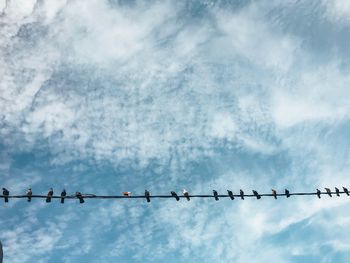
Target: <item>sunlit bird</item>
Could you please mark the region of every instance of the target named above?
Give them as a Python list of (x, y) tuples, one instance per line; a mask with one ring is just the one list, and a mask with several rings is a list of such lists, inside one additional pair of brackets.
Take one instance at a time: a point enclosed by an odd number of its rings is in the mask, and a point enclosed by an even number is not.
[(240, 196), (243, 201), (244, 199), (244, 192), (241, 188), (240, 190)]
[(257, 199), (261, 199), (261, 194), (260, 196), (256, 190), (252, 190), (252, 191), (254, 195), (254, 197), (255, 195)]
[(218, 192), (215, 190), (213, 190), (213, 194), (216, 201), (219, 201)]
[(332, 197), (332, 196), (330, 188), (325, 188), (326, 191), (329, 196)]
[(145, 197), (148, 203), (149, 201), (150, 203), (150, 192), (147, 190), (145, 190)]
[(79, 199), (80, 203), (84, 203), (85, 202), (83, 198), (81, 193), (80, 192), (76, 192), (76, 194), (75, 194), (78, 199)]
[(176, 200), (177, 201), (181, 200), (180, 199), (177, 194), (176, 192), (172, 191), (171, 190), (171, 194)]
[(277, 191), (275, 189), (271, 189), (272, 191), (272, 195), (276, 200), (277, 198)]
[(51, 202), (51, 199), (53, 195), (53, 188), (50, 188), (47, 194), (46, 202), (48, 203)]
[(285, 194), (288, 199), (290, 196), (290, 191), (287, 189), (285, 189)]
[(340, 194), (340, 190), (336, 187), (335, 188), (336, 194), (339, 198)]
[(228, 190), (227, 189), (228, 194), (232, 201), (233, 199), (234, 201), (234, 196), (232, 191)]
[(32, 189), (30, 188), (28, 189), (26, 194), (28, 199), (26, 200), (29, 202), (31, 202), (32, 194), (33, 196)]
[(3, 191), (4, 201), (5, 202), (7, 203), (9, 199), (8, 200), (9, 192), (6, 188), (2, 188)]
[(183, 195), (186, 197), (187, 201), (191, 201), (190, 200), (189, 192), (187, 190), (183, 189)]
[(66, 191), (64, 188), (63, 191), (61, 193), (61, 198), (60, 202), (63, 204), (65, 200), (66, 195)]
[(128, 191), (122, 193), (124, 197), (125, 196), (131, 196), (131, 192), (126, 192)]
[(318, 188), (316, 192), (316, 193), (319, 199), (320, 197), (321, 199), (321, 192)]
[(349, 196), (350, 194), (347, 188), (345, 187), (343, 187), (343, 191)]

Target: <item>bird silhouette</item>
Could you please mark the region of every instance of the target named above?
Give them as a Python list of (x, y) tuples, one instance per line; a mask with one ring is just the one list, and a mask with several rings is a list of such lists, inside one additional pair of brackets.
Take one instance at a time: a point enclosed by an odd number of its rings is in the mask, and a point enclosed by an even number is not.
[(171, 191), (171, 195), (177, 200), (175, 201), (179, 201), (180, 199), (175, 191)]
[(340, 194), (340, 190), (336, 187), (335, 188), (336, 194), (339, 198)]
[(329, 196), (332, 197), (332, 196), (330, 188), (325, 188), (326, 191)]
[(345, 187), (343, 187), (343, 191), (349, 196), (350, 195), (348, 189)]
[(9, 192), (6, 188), (2, 188), (3, 191), (4, 201), (5, 202), (7, 203), (9, 199), (8, 200)]
[(183, 189), (183, 195), (186, 197), (187, 201), (191, 201), (190, 200), (189, 192), (187, 190)]
[(288, 199), (290, 196), (290, 191), (287, 189), (285, 189), (285, 194)]
[(271, 189), (272, 191), (272, 195), (276, 200), (277, 198), (277, 191), (275, 189)]
[(80, 192), (76, 192), (76, 197), (79, 199), (80, 203), (84, 203), (85, 202), (83, 198), (81, 193)]
[(150, 192), (147, 190), (145, 190), (145, 195), (147, 202), (150, 202)]
[(244, 192), (241, 188), (240, 190), (240, 196), (243, 201), (244, 199)]
[(51, 202), (51, 199), (53, 195), (53, 188), (50, 188), (47, 194), (46, 202), (49, 203)]
[(66, 191), (64, 188), (63, 191), (61, 193), (61, 198), (60, 202), (63, 204), (65, 200), (66, 195)]
[(215, 190), (213, 190), (213, 194), (216, 201), (219, 201), (218, 192)]
[(26, 194), (28, 199), (26, 200), (29, 202), (31, 202), (32, 194), (33, 196), (32, 189), (30, 188), (28, 189)]
[(321, 199), (321, 192), (318, 188), (316, 193), (319, 199), (320, 197)]
[(227, 189), (228, 194), (232, 201), (233, 199), (234, 201), (234, 196), (232, 191), (228, 190)]
[(255, 195), (257, 199), (261, 199), (261, 197), (256, 190), (252, 190), (252, 191), (254, 195), (254, 197)]

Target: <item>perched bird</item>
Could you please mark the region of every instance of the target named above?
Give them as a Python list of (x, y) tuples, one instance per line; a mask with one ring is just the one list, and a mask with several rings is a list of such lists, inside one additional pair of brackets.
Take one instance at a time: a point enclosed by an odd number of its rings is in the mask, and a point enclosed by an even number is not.
[(28, 199), (26, 200), (29, 202), (31, 202), (31, 199), (33, 194), (32, 193), (32, 189), (30, 188), (28, 189), (26, 194)]
[(123, 192), (122, 194), (125, 196), (131, 196), (131, 192)]
[(4, 202), (8, 202), (9, 191), (5, 188), (1, 188), (3, 189)]
[(213, 194), (216, 201), (219, 201), (218, 192), (215, 190), (213, 190)]
[(187, 201), (190, 201), (189, 192), (187, 190), (183, 189), (183, 195), (186, 197)]
[(66, 191), (64, 188), (63, 191), (61, 193), (61, 202), (63, 205), (66, 195)]
[(340, 194), (340, 190), (336, 187), (335, 188), (336, 194), (339, 198)]
[(316, 193), (319, 199), (320, 197), (321, 199), (321, 192), (318, 188)]
[(348, 189), (345, 187), (343, 187), (343, 191), (349, 196), (350, 195)]
[(244, 192), (241, 188), (240, 190), (240, 196), (243, 201), (244, 199)]
[(80, 203), (84, 203), (85, 202), (83, 198), (81, 193), (80, 192), (76, 192), (76, 197), (79, 199)]
[(329, 188), (325, 188), (326, 191), (329, 196), (332, 197), (331, 190)]
[(150, 202), (150, 192), (147, 190), (145, 190), (145, 195), (147, 202)]
[(232, 201), (233, 200), (234, 200), (233, 192), (229, 190), (227, 190), (228, 194)]
[(46, 202), (48, 203), (51, 202), (51, 198), (53, 195), (53, 188), (50, 188), (47, 194)]
[(252, 191), (254, 195), (254, 197), (255, 195), (257, 199), (261, 199), (261, 197), (256, 190), (252, 190)]
[(171, 190), (171, 194), (176, 200), (177, 201), (181, 200), (180, 199), (177, 194), (176, 192), (172, 191)]
[(272, 195), (276, 200), (277, 198), (277, 191), (275, 189), (271, 189), (272, 191)]
[(288, 199), (290, 196), (290, 191), (287, 189), (285, 189), (285, 194)]

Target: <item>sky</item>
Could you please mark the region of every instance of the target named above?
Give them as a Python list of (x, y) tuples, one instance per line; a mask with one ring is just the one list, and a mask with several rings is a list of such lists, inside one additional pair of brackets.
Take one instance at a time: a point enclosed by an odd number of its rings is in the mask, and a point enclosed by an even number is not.
[[(224, 195), (229, 188), (236, 194), (242, 189), (269, 193), (271, 189), (310, 192), (317, 188), (350, 186), (349, 136), (350, 132), (350, 2), (339, 0), (260, 0), (211, 1), (65, 0), (0, 0), (0, 186), (9, 189), (12, 194), (23, 194), (30, 186), (35, 194), (45, 194), (51, 186), (58, 195), (64, 187), (69, 194), (77, 192), (119, 196), (123, 190), (141, 195), (146, 188), (153, 194), (167, 194), (185, 189), (194, 194), (211, 194), (213, 189)], [(264, 198), (260, 200), (200, 199), (175, 201), (153, 199), (150, 204), (143, 200), (88, 200), (81, 206), (77, 200), (69, 200), (63, 205), (56, 200), (49, 204), (37, 199), (29, 203), (24, 200), (14, 200), (0, 205), (0, 237), (4, 250), (4, 262), (21, 263), (61, 262), (65, 263), (88, 262), (270, 262), (347, 262), (350, 255), (350, 238), (347, 232), (350, 226), (349, 197), (294, 197), (288, 198)]]

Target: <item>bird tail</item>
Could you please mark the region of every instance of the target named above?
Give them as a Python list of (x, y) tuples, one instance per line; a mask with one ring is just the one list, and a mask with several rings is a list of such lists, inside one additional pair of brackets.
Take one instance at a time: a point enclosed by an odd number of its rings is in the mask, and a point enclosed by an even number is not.
[(7, 204), (8, 201), (8, 197), (5, 197), (4, 200)]
[(62, 197), (60, 202), (63, 204), (64, 202), (64, 197), (63, 199)]
[(51, 202), (51, 198), (47, 197), (46, 200), (47, 203)]

